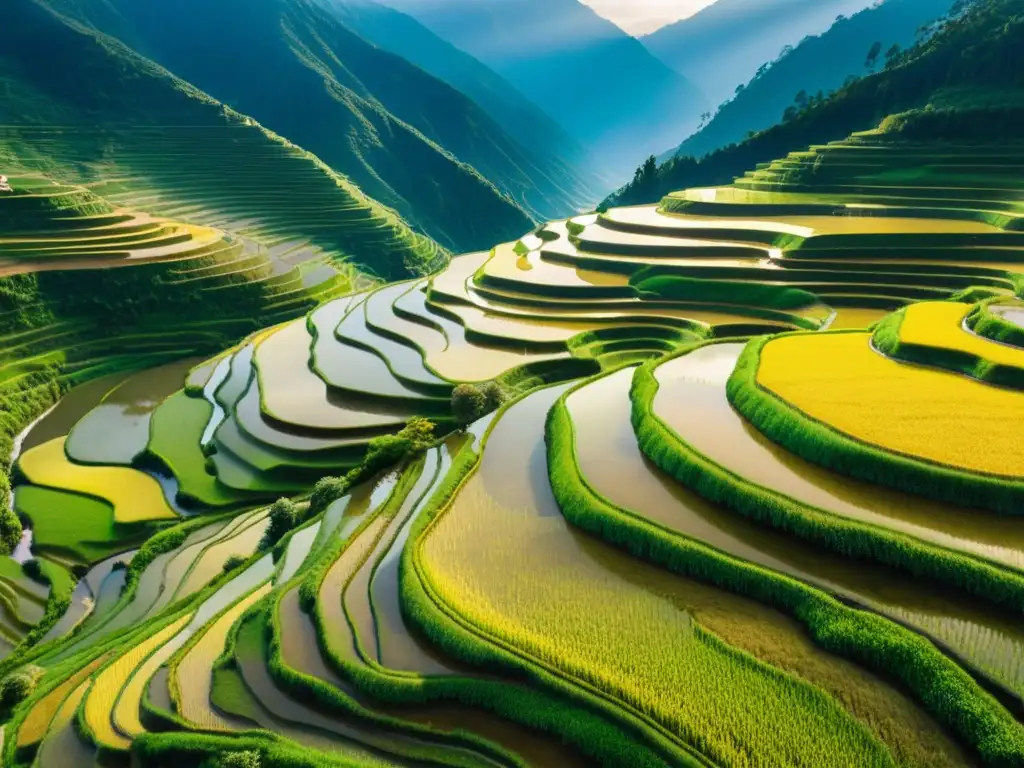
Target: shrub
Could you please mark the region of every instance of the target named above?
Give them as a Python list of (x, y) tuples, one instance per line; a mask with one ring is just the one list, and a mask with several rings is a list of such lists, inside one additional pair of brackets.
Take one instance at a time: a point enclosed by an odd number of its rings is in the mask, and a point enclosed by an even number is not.
[(238, 555), (231, 555), (224, 563), (222, 568), (224, 573), (229, 573), (241, 567), (248, 561), (246, 557)]
[(32, 558), (22, 564), (22, 569), (25, 575), (34, 581), (48, 585), (48, 581), (42, 571), (41, 565), (38, 559)]
[(122, 560), (119, 560), (114, 562), (111, 568), (112, 571), (123, 570), (127, 569), (128, 566), (126, 562)]
[(34, 691), (39, 680), (45, 671), (41, 668), (33, 665), (27, 665), (5, 677), (0, 683), (0, 711), (8, 711), (30, 696)]
[(386, 435), (371, 440), (362, 465), (351, 473), (352, 479), (362, 479), (371, 476), (377, 472), (394, 466), (411, 452), (411, 442), (398, 435)]
[[(303, 519), (301, 511), (297, 504), (286, 498), (279, 498), (271, 507), (269, 513), (270, 523), (260, 543), (260, 550), (268, 550)], [(227, 570), (227, 563), (224, 568)]]
[(315, 485), (311, 494), (309, 504), (309, 515), (315, 515), (325, 510), (330, 504), (344, 496), (348, 491), (349, 485), (343, 477), (322, 477)]
[(486, 409), (485, 413), (489, 413), (497, 410), (508, 401), (509, 395), (501, 385), (496, 381), (487, 381), (479, 387), (485, 399), (485, 405)]
[(411, 445), (411, 449), (415, 452), (425, 451), (432, 446), (435, 441), (435, 433), (436, 425), (428, 419), (421, 417), (413, 417), (398, 434), (399, 437), (409, 440)]
[(203, 763), (204, 768), (207, 766), (210, 768), (260, 768), (261, 764), (260, 752), (248, 750), (244, 751), (229, 752), (213, 758)]
[[(22, 523), (9, 507), (5, 506), (0, 509), (0, 552), (12, 552), (20, 541), (22, 533)], [(0, 496), (7, 497), (9, 493), (9, 485), (6, 477), (0, 474)]]
[(487, 400), (480, 388), (472, 384), (460, 384), (454, 388), (451, 398), (451, 404), (452, 412), (460, 425), (466, 426), (477, 420), (486, 414)]

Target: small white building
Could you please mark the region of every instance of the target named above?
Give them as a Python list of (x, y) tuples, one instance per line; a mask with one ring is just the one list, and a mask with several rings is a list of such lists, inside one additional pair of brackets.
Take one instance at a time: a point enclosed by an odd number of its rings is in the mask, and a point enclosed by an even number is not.
[(13, 191), (9, 183), (8, 178), (4, 175), (0, 174), (0, 192), (9, 192)]

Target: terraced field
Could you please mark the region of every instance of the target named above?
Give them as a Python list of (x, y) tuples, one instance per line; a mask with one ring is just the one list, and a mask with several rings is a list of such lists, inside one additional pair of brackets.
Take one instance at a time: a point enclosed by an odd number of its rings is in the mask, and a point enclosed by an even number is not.
[[(1024, 406), (1024, 332), (1020, 324), (1024, 249), (1010, 175), (977, 170), (1014, 163), (1016, 147), (908, 145), (874, 132), (793, 155), (720, 189), (681, 191), (656, 206), (616, 209), (548, 224), (490, 252), (462, 255), (431, 276), (331, 297), (297, 317), (274, 313), (207, 358), (82, 385), (24, 434), (15, 449), (15, 501), (32, 528), (21, 549), (83, 574), (62, 617), (45, 586), (11, 563), (0, 574), (0, 633), (7, 645), (0, 673), (38, 666), (42, 675), (5, 727), (4, 765), (118, 764), (198, 766), (210, 754), (255, 753), (265, 765), (647, 766), (1024, 766), (1024, 547), (1018, 413)], [(11, 338), (12, 361), (33, 342)]]

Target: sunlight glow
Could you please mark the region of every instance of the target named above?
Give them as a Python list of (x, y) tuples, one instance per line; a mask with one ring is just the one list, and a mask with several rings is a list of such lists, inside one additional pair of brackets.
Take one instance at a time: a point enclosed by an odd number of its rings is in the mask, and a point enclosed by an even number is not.
[(629, 34), (636, 36), (648, 34), (666, 25), (691, 16), (714, 2), (714, 0), (580, 0), (585, 4), (590, 6), (599, 14), (615, 23)]

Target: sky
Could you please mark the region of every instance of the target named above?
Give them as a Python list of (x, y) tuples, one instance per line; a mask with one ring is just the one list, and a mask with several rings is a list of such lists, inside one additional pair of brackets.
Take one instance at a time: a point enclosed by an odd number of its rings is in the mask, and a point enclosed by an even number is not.
[(707, 6), (712, 4), (715, 0), (581, 0), (584, 4), (588, 5), (601, 15), (611, 20), (627, 32), (635, 36), (649, 33), (665, 25), (690, 16)]

